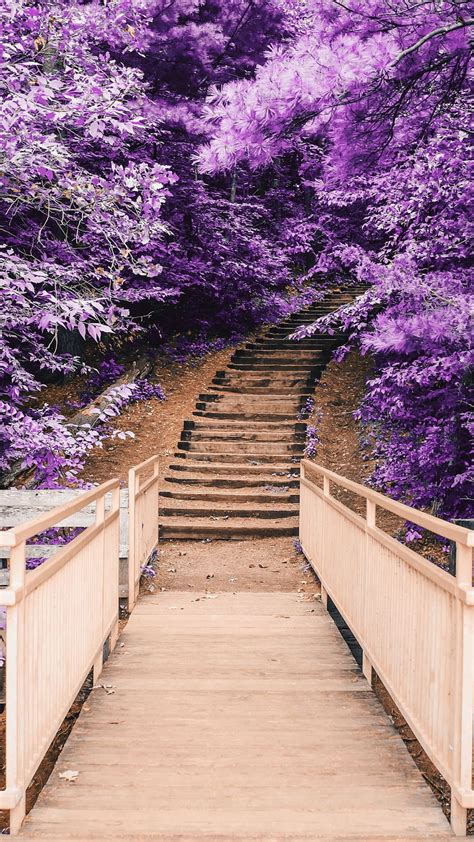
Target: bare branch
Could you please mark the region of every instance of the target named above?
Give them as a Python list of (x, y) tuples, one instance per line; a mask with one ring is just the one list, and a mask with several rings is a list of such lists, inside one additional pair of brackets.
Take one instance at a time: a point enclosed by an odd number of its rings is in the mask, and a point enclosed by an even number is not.
[(440, 27), (431, 31), (418, 40), (417, 42), (401, 52), (390, 62), (389, 67), (395, 66), (404, 58), (417, 50), (428, 41), (435, 37), (442, 36), (454, 31), (474, 25), (474, 19), (468, 19), (466, 20), (461, 20), (449, 26)]

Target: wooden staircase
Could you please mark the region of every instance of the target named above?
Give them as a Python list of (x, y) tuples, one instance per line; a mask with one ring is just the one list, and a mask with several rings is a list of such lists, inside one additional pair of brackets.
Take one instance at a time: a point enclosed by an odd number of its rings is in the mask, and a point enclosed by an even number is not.
[(172, 462), (169, 466), (161, 493), (160, 514), (160, 536), (164, 539), (249, 539), (260, 537), (298, 535), (298, 506), (299, 462), (305, 449), (306, 427), (303, 409), (335, 347), (344, 340), (344, 335), (316, 334), (302, 341), (287, 338), (300, 326), (308, 324), (350, 302), (365, 289), (361, 287), (333, 291), (321, 302), (316, 303), (270, 328), (260, 339), (247, 343), (234, 353), (226, 369), (217, 371), (207, 391), (199, 396), (192, 420), (186, 421)]

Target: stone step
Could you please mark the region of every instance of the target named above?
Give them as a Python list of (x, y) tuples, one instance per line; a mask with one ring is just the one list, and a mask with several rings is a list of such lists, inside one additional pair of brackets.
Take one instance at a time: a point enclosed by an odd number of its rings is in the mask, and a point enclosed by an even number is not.
[(226, 442), (249, 442), (256, 441), (269, 443), (303, 441), (305, 437), (303, 432), (297, 432), (291, 428), (270, 431), (258, 430), (243, 430), (238, 428), (231, 430), (186, 430), (181, 433), (181, 441), (190, 441), (194, 442), (199, 441), (213, 442), (217, 441)]
[(301, 453), (304, 449), (304, 441), (300, 442), (290, 442), (280, 441), (270, 442), (266, 441), (242, 440), (201, 440), (179, 441), (177, 445), (178, 449), (187, 452), (193, 452), (197, 451), (201, 453), (218, 454), (247, 453), (267, 455), (275, 453), (289, 453), (294, 454)]
[(323, 357), (331, 352), (333, 346), (337, 344), (335, 340), (324, 341), (324, 339), (315, 339), (312, 347), (306, 348), (302, 347), (299, 340), (295, 340), (281, 343), (275, 347), (271, 347), (270, 341), (264, 341), (261, 343), (251, 343), (237, 350), (233, 355), (233, 357), (242, 355), (256, 357), (263, 354), (293, 358), (294, 356), (315, 357)]
[(299, 493), (289, 493), (284, 486), (273, 486), (269, 482), (267, 487), (274, 487), (275, 491), (271, 492), (267, 490), (257, 491), (246, 488), (237, 488), (219, 491), (207, 490), (197, 490), (191, 487), (170, 490), (166, 489), (160, 492), (160, 498), (167, 500), (176, 500), (197, 501), (225, 503), (229, 505), (239, 504), (244, 502), (248, 503), (275, 504), (288, 503), (299, 504)]
[[(252, 405), (251, 400), (245, 400), (246, 395), (238, 395), (239, 400), (220, 402), (217, 405), (214, 401), (198, 403), (198, 408), (204, 411), (218, 413), (231, 413), (235, 414), (248, 413), (256, 413), (268, 415), (271, 421), (275, 413), (278, 416), (287, 413), (288, 421), (292, 419), (296, 422), (298, 414), (305, 404), (305, 400), (288, 402), (284, 401), (272, 402), (263, 395), (248, 395), (249, 398), (255, 397), (255, 405)], [(234, 397), (230, 393), (228, 397)]]
[[(288, 393), (286, 395), (282, 395), (282, 387), (274, 386), (275, 387), (265, 386), (256, 387), (250, 386), (226, 385), (225, 383), (213, 382), (213, 385), (219, 387), (219, 391), (231, 394), (250, 395), (266, 395), (270, 397), (287, 397)], [(292, 395), (307, 395), (309, 386), (305, 383), (298, 387), (292, 387)]]
[(262, 363), (271, 362), (276, 365), (280, 363), (303, 363), (307, 364), (320, 363), (325, 354), (323, 350), (308, 350), (292, 349), (288, 350), (282, 349), (267, 349), (263, 348), (256, 351), (250, 351), (242, 350), (235, 353), (231, 358), (230, 363), (241, 362), (249, 362)]
[(279, 520), (235, 519), (230, 523), (226, 521), (212, 522), (204, 518), (192, 518), (188, 519), (172, 518), (168, 519), (166, 523), (160, 524), (160, 539), (165, 540), (252, 540), (256, 538), (297, 536), (299, 528), (298, 517)]
[[(297, 404), (301, 402), (301, 395), (295, 395), (292, 393), (284, 393), (269, 395), (267, 399), (256, 399), (251, 396), (247, 397), (243, 393), (240, 400), (239, 396), (230, 395), (224, 391), (214, 389), (212, 391), (201, 393), (198, 398), (198, 402), (205, 402), (214, 403), (216, 406), (225, 403), (228, 405), (238, 403), (249, 403), (252, 405), (259, 405), (269, 402), (274, 408), (284, 402), (290, 402)], [(307, 392), (305, 396), (310, 396)]]
[[(217, 372), (214, 379), (238, 383), (253, 385), (267, 385), (280, 384), (295, 385), (309, 381), (314, 377), (314, 372), (307, 373), (303, 372), (290, 373), (268, 373), (256, 371), (246, 371), (228, 370), (224, 372)], [(313, 371), (317, 372), (322, 370), (323, 366), (318, 364)]]
[[(273, 430), (281, 430), (294, 431), (300, 434), (304, 433), (307, 425), (303, 422), (285, 421), (268, 422), (266, 421), (243, 421), (237, 428), (247, 431), (255, 430), (267, 432)], [(196, 418), (195, 420), (189, 420), (184, 422), (184, 430), (198, 430), (217, 431), (234, 430), (236, 426), (234, 422), (216, 419), (208, 419), (200, 420)]]
[(230, 372), (225, 376), (219, 377), (215, 377), (207, 390), (208, 393), (214, 391), (222, 391), (223, 386), (241, 387), (243, 389), (252, 388), (265, 388), (280, 389), (281, 393), (296, 388), (308, 388), (308, 386), (314, 378), (310, 375), (303, 373), (295, 375), (276, 377), (269, 375), (247, 376), (247, 372)]
[(300, 472), (299, 463), (289, 465), (287, 461), (270, 465), (252, 464), (243, 461), (230, 464), (216, 461), (212, 464), (194, 462), (191, 458), (186, 460), (180, 460), (169, 465), (169, 470), (183, 475), (194, 474), (202, 476), (231, 476), (263, 478), (265, 480), (269, 477), (279, 478), (283, 480), (298, 479)]
[(233, 503), (227, 506), (217, 505), (212, 502), (206, 507), (202, 501), (187, 500), (185, 505), (177, 501), (176, 505), (166, 503), (160, 506), (160, 523), (165, 524), (169, 518), (208, 518), (212, 526), (212, 520), (222, 519), (224, 521), (232, 519), (256, 519), (261, 520), (276, 519), (280, 520), (297, 517), (299, 507), (295, 504), (280, 504), (272, 499), (270, 503), (261, 504), (256, 512), (253, 502), (241, 503), (237, 509)]
[(267, 453), (244, 453), (239, 448), (239, 453), (218, 453), (208, 452), (204, 450), (198, 451), (190, 451), (180, 450), (174, 454), (174, 458), (178, 458), (186, 459), (189, 455), (192, 460), (202, 462), (222, 462), (252, 465), (279, 464), (285, 464), (289, 470), (292, 466), (292, 459), (299, 462), (299, 457), (295, 456), (291, 457), (289, 453), (282, 451), (269, 454)]
[(278, 373), (279, 372), (312, 372), (318, 370), (321, 366), (317, 364), (306, 363), (280, 362), (276, 360), (260, 363), (252, 362), (229, 363), (229, 369), (233, 371), (265, 371)]
[[(169, 476), (165, 477), (165, 482), (181, 487), (197, 487), (201, 489), (208, 488), (219, 488), (235, 491), (239, 489), (253, 489), (255, 494), (263, 493), (267, 486), (273, 486), (281, 489), (281, 493), (286, 493), (286, 488), (291, 488), (296, 493), (299, 486), (299, 479), (286, 478), (269, 476), (265, 475), (260, 478), (244, 476), (231, 476), (227, 477), (215, 476), (204, 477), (178, 473), (174, 476)], [(258, 493), (255, 489), (259, 489)]]
[(347, 337), (347, 333), (336, 333), (330, 334), (323, 330), (317, 329), (309, 336), (305, 337), (301, 340), (288, 338), (300, 327), (307, 327), (307, 325), (287, 325), (289, 326), (281, 325), (280, 326), (273, 328), (262, 338), (267, 341), (281, 340), (285, 340), (289, 343), (297, 343), (305, 341), (314, 341), (325, 338), (333, 340), (336, 342), (344, 341)]
[(323, 335), (315, 339), (301, 340), (284, 340), (280, 341), (264, 339), (258, 342), (250, 342), (245, 344), (244, 349), (248, 351), (268, 350), (277, 350), (281, 349), (311, 351), (312, 349), (319, 350), (324, 350), (329, 347), (330, 348), (339, 341), (329, 336)]
[(197, 418), (214, 418), (218, 420), (226, 421), (235, 420), (240, 422), (245, 421), (267, 421), (271, 422), (284, 421), (290, 421), (295, 418), (295, 414), (293, 410), (287, 412), (273, 411), (262, 412), (261, 410), (257, 412), (244, 411), (240, 412), (226, 412), (206, 409), (206, 404), (201, 404), (201, 408), (192, 413)]

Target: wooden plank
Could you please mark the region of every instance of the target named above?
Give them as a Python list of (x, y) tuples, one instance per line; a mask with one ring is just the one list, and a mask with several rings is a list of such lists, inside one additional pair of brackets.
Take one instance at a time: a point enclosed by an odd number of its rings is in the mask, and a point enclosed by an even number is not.
[[(20, 834), (24, 839), (96, 839), (125, 839), (212, 840), (287, 840), (411, 840), (452, 838), (447, 822), (396, 732), (354, 662), (322, 605), (285, 593), (212, 594), (166, 593), (142, 599), (129, 621), (119, 647), (106, 664), (100, 682), (112, 686), (113, 694), (96, 689), (84, 708), (52, 775)], [(58, 777), (65, 768), (79, 771), (77, 782), (71, 785)]]

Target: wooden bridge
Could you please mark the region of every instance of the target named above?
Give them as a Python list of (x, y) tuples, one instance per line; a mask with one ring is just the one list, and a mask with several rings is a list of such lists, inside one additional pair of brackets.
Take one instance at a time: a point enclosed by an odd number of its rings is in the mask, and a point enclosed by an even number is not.
[[(121, 544), (119, 483), (112, 481), (30, 521), (0, 533), (0, 544), (9, 550), (9, 584), (0, 591), (0, 603), (6, 607), (6, 788), (0, 792), (0, 809), (10, 811), (10, 833), (31, 840), (132, 840), (300, 842), (314, 840), (397, 840), (446, 839), (466, 834), (467, 808), (474, 808), (472, 781), (474, 594), (472, 586), (472, 533), (391, 500), (305, 460), (290, 471), (301, 476), (287, 516), (293, 533), (294, 503), (299, 502), (299, 533), (305, 554), (321, 582), (321, 599), (311, 599), (296, 591), (263, 593), (258, 590), (222, 593), (166, 591), (136, 599), (141, 566), (148, 559), (158, 540), (158, 483), (156, 458), (131, 471), (128, 500), (128, 599), (131, 616), (117, 645)], [(451, 826), (370, 686), (376, 672), (426, 753), (451, 787)], [(455, 542), (456, 570), (454, 577), (397, 541), (378, 525), (382, 509)], [(39, 799), (25, 821), (26, 791), (75, 696), (92, 670), (94, 688)], [(26, 572), (27, 542), (54, 526), (73, 523), (92, 510), (94, 515), (80, 534), (35, 570)], [(234, 466), (234, 487), (257, 495), (255, 455), (245, 448), (227, 463), (218, 447), (217, 473)], [(165, 513), (164, 529), (180, 536), (210, 527), (189, 508), (185, 514)], [(335, 605), (363, 649), (363, 667), (360, 671), (325, 607)], [(206, 481), (210, 449), (186, 462), (191, 478)], [(250, 519), (241, 517), (231, 525), (237, 554)], [(252, 551), (257, 569), (263, 542), (254, 537)], [(360, 506), (349, 506), (340, 489), (357, 497)], [(288, 534), (283, 518), (276, 517), (277, 534)], [(165, 480), (165, 501), (174, 486)], [(257, 481), (268, 484), (268, 468)], [(262, 517), (256, 534), (266, 534)]]

